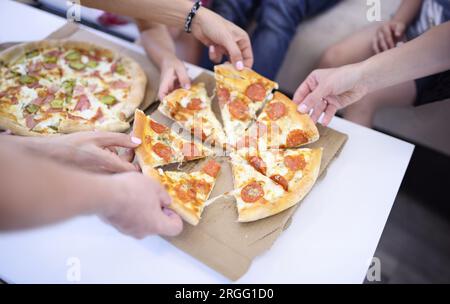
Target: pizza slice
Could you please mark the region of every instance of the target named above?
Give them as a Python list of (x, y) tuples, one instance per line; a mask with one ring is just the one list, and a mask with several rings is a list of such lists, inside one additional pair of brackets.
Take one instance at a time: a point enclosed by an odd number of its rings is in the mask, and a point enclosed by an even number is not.
[(194, 226), (198, 224), (207, 201), (215, 185), (216, 180), (221, 168), (220, 164), (213, 160), (209, 160), (200, 171), (196, 171), (191, 173), (171, 171), (164, 171), (161, 169), (147, 169), (144, 173), (154, 178), (163, 184), (172, 199), (172, 203), (169, 207), (182, 217), (187, 222)]
[(215, 77), (217, 85), (216, 92), (219, 98), (219, 102), (226, 102), (229, 96), (238, 93), (247, 97), (260, 107), (261, 107), (263, 102), (271, 95), (273, 90), (278, 88), (278, 84), (262, 76), (251, 69), (245, 68), (239, 72), (232, 64), (226, 63), (224, 64), (215, 66)]
[(317, 178), (321, 164), (322, 152), (322, 148), (312, 149), (305, 148), (303, 149), (277, 150), (273, 149), (259, 152), (257, 149), (238, 149), (238, 154), (248, 162), (255, 170), (268, 177), (281, 186), (288, 192), (299, 191), (301, 188), (306, 194), (315, 182)]
[(308, 115), (299, 113), (296, 104), (286, 96), (281, 93), (276, 92), (271, 100), (266, 105), (255, 123), (248, 129), (247, 138), (258, 138), (258, 144), (261, 149), (273, 148), (278, 149), (293, 148), (314, 142), (319, 139), (319, 133), (317, 127)]
[(197, 137), (203, 140), (210, 140), (212, 144), (222, 146), (227, 142), (221, 125), (212, 110), (211, 105), (211, 100), (207, 93), (204, 83), (199, 83), (194, 85), (188, 90), (181, 88), (174, 91), (165, 97), (158, 108), (160, 112), (178, 123), (184, 128), (189, 131)]
[(279, 204), (282, 202), (286, 192), (282, 187), (267, 177), (256, 170), (243, 159), (236, 154), (232, 152), (232, 167), (235, 190), (232, 192), (236, 200), (238, 213), (238, 222), (249, 222), (258, 220), (278, 213), (287, 208)]
[(249, 126), (256, 117), (256, 113), (257, 109), (253, 106), (254, 104), (250, 99), (245, 96), (240, 94), (236, 94), (230, 98), (228, 102), (224, 104), (222, 103), (220, 106), (221, 113), (228, 144), (235, 147), (239, 141), (240, 137), (244, 134)]
[(141, 139), (142, 143), (136, 150), (136, 155), (141, 168), (151, 167), (151, 168), (179, 162), (203, 158), (214, 154), (210, 149), (194, 141), (189, 141), (183, 138), (169, 128), (159, 123), (148, 117), (140, 110), (136, 110), (135, 115), (133, 129), (133, 136)]
[(288, 150), (284, 151), (278, 150), (270, 150), (256, 155), (244, 155), (245, 159), (237, 154), (232, 156), (233, 162), (233, 173), (235, 184), (235, 188), (240, 190), (234, 193), (236, 198), (239, 215), (239, 221), (244, 222), (253, 221), (277, 214), (293, 206), (301, 201), (311, 189), (315, 182), (318, 176), (321, 161), (322, 149), (302, 149), (300, 150)]

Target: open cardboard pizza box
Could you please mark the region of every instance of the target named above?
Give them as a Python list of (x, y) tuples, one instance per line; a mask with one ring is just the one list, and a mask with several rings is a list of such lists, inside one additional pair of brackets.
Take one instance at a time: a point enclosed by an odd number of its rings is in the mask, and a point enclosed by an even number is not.
[[(276, 240), (288, 227), (291, 217), (298, 208), (301, 213), (301, 203), (277, 215), (251, 223), (237, 223), (237, 212), (233, 198), (224, 197), (219, 199), (207, 207), (198, 226), (192, 226), (186, 223), (180, 236), (166, 239), (179, 248), (230, 279), (237, 280), (246, 273), (255, 257), (270, 249)], [(144, 110), (156, 100), (156, 93), (159, 80), (159, 73), (152, 63), (143, 55), (80, 28), (73, 24), (68, 24), (52, 34), (49, 38), (60, 39), (71, 39), (92, 42), (103, 46), (112, 48), (133, 58), (139, 62), (149, 78), (145, 100), (140, 108)], [(309, 146), (314, 147), (323, 147), (323, 155), (320, 172), (322, 178), (326, 169), (338, 154), (347, 140), (347, 136), (332, 129), (319, 126), (320, 140)], [(215, 159), (222, 164), (222, 169), (210, 198), (215, 197), (233, 189), (231, 168), (225, 157), (219, 157)], [(215, 84), (213, 75), (206, 71), (193, 82), (205, 82), (209, 95), (213, 95)], [(174, 122), (157, 112), (153, 106), (146, 111), (156, 120), (169, 126)], [(186, 171), (195, 170), (201, 166), (202, 161), (185, 163), (180, 166), (173, 166), (169, 169), (178, 169)], [(217, 100), (213, 100), (213, 109), (220, 120)]]

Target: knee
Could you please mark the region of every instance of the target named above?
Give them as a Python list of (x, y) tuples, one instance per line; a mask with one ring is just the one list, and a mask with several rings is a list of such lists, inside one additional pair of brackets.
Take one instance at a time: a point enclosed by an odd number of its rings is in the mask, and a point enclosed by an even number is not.
[(322, 54), (319, 64), (319, 68), (331, 68), (340, 66), (344, 64), (345, 58), (344, 60), (345, 52), (343, 49), (340, 45), (334, 45), (330, 47)]

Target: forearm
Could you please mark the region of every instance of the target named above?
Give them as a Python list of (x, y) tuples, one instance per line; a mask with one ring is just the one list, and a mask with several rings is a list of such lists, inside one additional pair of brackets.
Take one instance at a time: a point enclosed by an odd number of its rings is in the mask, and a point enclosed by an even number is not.
[(393, 17), (392, 20), (404, 23), (407, 26), (413, 21), (420, 11), (423, 1), (424, 0), (403, 0), (399, 8)]
[(110, 186), (106, 185), (104, 176), (91, 174), (76, 170), (45, 159), (31, 155), (19, 145), (1, 140), (0, 145), (0, 161), (2, 169), (0, 173), (0, 190), (1, 194), (0, 209), (0, 229), (11, 229), (22, 228), (51, 223), (81, 214), (89, 214), (98, 213), (109, 199), (107, 195), (111, 195)]
[(161, 68), (161, 64), (166, 56), (176, 56), (176, 51), (174, 42), (166, 26), (161, 24), (157, 24), (142, 20), (137, 20), (138, 25), (141, 32), (141, 41), (145, 50), (152, 61)]
[(192, 7), (192, 2), (185, 0), (117, 0), (82, 0), (81, 4), (86, 6), (103, 10), (110, 12), (129, 16), (135, 18), (149, 20), (171, 26), (174, 26), (178, 28), (183, 28), (186, 17)]
[(450, 69), (450, 38), (450, 21), (443, 24), (430, 30), (421, 36), (401, 46), (379, 54), (368, 59), (361, 64), (362, 83), (366, 86), (368, 91), (370, 92), (410, 80), (416, 79), (444, 71)]

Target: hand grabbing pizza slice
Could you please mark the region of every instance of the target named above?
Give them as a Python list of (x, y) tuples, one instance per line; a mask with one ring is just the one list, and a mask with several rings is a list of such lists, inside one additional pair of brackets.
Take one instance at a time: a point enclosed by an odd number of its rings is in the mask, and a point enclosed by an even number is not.
[(184, 128), (202, 140), (210, 140), (212, 144), (222, 146), (227, 142), (221, 124), (217, 119), (211, 108), (211, 100), (206, 91), (204, 83), (199, 83), (192, 86), (189, 90), (181, 88), (174, 91), (165, 97), (158, 108), (160, 112), (178, 123)]
[(194, 141), (189, 141), (177, 134), (169, 128), (159, 123), (148, 117), (140, 110), (136, 110), (133, 128), (133, 136), (141, 139), (142, 143), (136, 150), (136, 154), (139, 164), (144, 172), (145, 168), (151, 168), (179, 162), (198, 159), (213, 155), (213, 151), (201, 144)]
[(272, 100), (267, 103), (257, 121), (249, 128), (246, 136), (253, 139), (257, 138), (259, 149), (277, 149), (294, 148), (311, 143), (319, 139), (319, 133), (317, 128), (308, 115), (299, 113), (296, 104), (286, 96), (276, 91)]
[(172, 199), (172, 203), (169, 207), (179, 214), (185, 221), (196, 226), (199, 222), (207, 201), (215, 185), (216, 180), (221, 168), (220, 164), (213, 160), (209, 160), (200, 171), (196, 171), (191, 173), (170, 171), (164, 171), (160, 169), (155, 169), (151, 168), (145, 171), (144, 173), (156, 179), (164, 185)]

